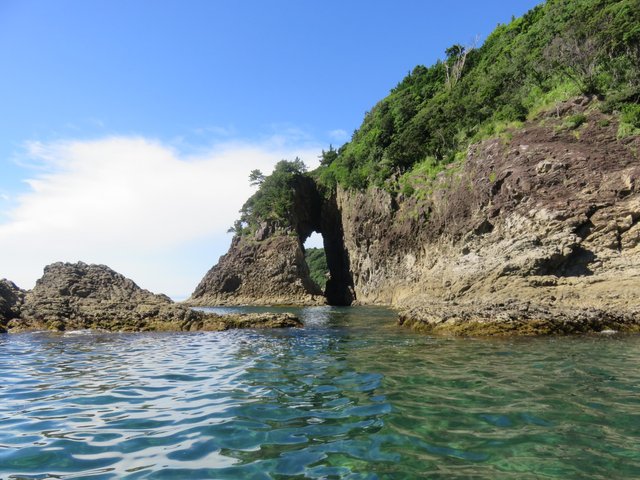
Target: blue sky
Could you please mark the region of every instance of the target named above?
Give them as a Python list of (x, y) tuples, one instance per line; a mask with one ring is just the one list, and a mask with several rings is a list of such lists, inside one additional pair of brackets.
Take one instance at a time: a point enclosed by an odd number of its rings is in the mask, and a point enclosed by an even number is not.
[(0, 101), (4, 114), (0, 116), (0, 274), (30, 289), (46, 263), (58, 260), (106, 263), (152, 291), (162, 291), (178, 299), (189, 294), (206, 271), (227, 248), (231, 237), (224, 232), (251, 191), (245, 177), (255, 167), (268, 171), (279, 158), (299, 156), (313, 166), (320, 149), (344, 143), (360, 123), (365, 113), (418, 64), (431, 65), (454, 43), (468, 44), (478, 37), (482, 40), (498, 25), (526, 12), (538, 2), (532, 0), (433, 2), (414, 0), (379, 1), (289, 0), (260, 1), (0, 0)]

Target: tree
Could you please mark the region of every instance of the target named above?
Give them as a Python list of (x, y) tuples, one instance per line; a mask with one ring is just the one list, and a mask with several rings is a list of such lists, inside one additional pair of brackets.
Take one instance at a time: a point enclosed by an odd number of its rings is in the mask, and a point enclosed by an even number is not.
[(444, 50), (448, 60), (445, 62), (446, 76), (446, 86), (449, 90), (453, 88), (461, 78), (468, 53), (474, 48), (466, 48), (458, 44), (456, 44)]
[(600, 59), (602, 52), (597, 38), (581, 34), (574, 28), (570, 28), (563, 36), (557, 36), (545, 50), (544, 54), (547, 62), (551, 67), (560, 71), (568, 78), (577, 85), (584, 94), (594, 94), (599, 93), (598, 78)]
[(258, 170), (253, 170), (250, 175), (251, 185), (258, 185), (258, 190), (245, 202), (240, 211), (241, 215), (239, 223), (234, 224), (231, 230), (240, 234), (247, 234), (255, 231), (262, 223), (266, 222), (275, 228), (290, 228), (292, 219), (294, 199), (294, 185), (306, 171), (308, 167), (297, 157), (292, 161), (282, 160), (277, 163), (272, 173), (266, 177)]
[(288, 169), (291, 173), (295, 173), (300, 174), (307, 172), (307, 167), (304, 163), (299, 157), (295, 157), (294, 161), (290, 161), (282, 160), (278, 165), (287, 165)]
[(328, 151), (322, 150), (322, 152), (320, 156), (320, 165), (325, 166), (327, 166), (337, 159), (338, 155), (337, 149), (336, 151), (330, 143), (329, 149)]
[(266, 177), (265, 176), (259, 169), (255, 169), (250, 172), (249, 177), (250, 185), (253, 186), (260, 186), (264, 181)]
[(228, 229), (226, 233), (233, 233), (236, 235), (242, 235), (244, 229), (244, 225), (242, 221), (240, 220), (235, 220), (233, 226)]

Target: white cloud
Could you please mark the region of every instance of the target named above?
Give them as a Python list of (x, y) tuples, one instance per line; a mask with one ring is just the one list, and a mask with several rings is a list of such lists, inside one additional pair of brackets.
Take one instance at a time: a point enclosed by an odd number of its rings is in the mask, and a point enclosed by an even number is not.
[(33, 168), (32, 177), (26, 180), (29, 190), (16, 199), (15, 207), (5, 213), (5, 220), (0, 225), (0, 277), (7, 277), (24, 288), (31, 288), (45, 265), (54, 261), (83, 261), (106, 264), (132, 278), (142, 287), (175, 296), (188, 295), (206, 271), (227, 248), (230, 238), (224, 233), (238, 215), (238, 210), (252, 191), (247, 179), (249, 171), (256, 168), (268, 173), (278, 160), (298, 156), (310, 163), (316, 159), (319, 149), (308, 146), (302, 149), (294, 149), (279, 137), (259, 144), (228, 142), (197, 156), (186, 156), (162, 143), (139, 137), (111, 137), (93, 141), (74, 141), (28, 144), (26, 163)]
[(328, 134), (331, 139), (336, 141), (339, 142), (344, 142), (348, 140), (349, 138), (349, 134), (345, 130), (339, 129), (334, 129), (336, 130), (331, 130)]

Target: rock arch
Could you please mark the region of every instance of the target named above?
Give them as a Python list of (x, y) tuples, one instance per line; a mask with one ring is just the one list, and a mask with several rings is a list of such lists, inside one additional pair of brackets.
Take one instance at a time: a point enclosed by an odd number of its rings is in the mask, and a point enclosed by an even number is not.
[[(277, 230), (266, 225), (251, 236), (235, 236), (228, 253), (220, 258), (219, 262), (209, 270), (188, 301), (192, 305), (247, 304), (262, 305), (285, 304), (326, 304), (346, 307), (354, 302), (355, 296), (348, 253), (345, 247), (341, 215), (334, 195), (323, 195), (312, 177), (300, 176), (294, 185), (294, 200), (291, 229)], [(320, 291), (311, 279), (304, 257), (304, 243), (314, 231), (322, 235), (330, 276), (324, 293)]]

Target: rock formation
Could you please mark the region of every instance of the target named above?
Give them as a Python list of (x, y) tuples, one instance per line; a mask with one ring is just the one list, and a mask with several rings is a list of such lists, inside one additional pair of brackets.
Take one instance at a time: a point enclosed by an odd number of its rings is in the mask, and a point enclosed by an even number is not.
[[(640, 304), (636, 295), (640, 290), (640, 183), (639, 137), (618, 140), (616, 122), (589, 108), (584, 98), (570, 102), (503, 138), (489, 140), (471, 148), (466, 162), (441, 174), (434, 183), (433, 194), (423, 203), (411, 199), (394, 203), (389, 196), (379, 191), (366, 194), (340, 193), (339, 198), (356, 293), (360, 302), (387, 303), (404, 308), (400, 321), (427, 330), (464, 332), (455, 325), (474, 323), (476, 332), (501, 333), (494, 326), (509, 318), (522, 327), (503, 330), (523, 333), (640, 328)], [(562, 114), (587, 114), (588, 122), (578, 131), (565, 128)]]
[[(198, 286), (188, 302), (191, 305), (240, 305), (244, 304), (263, 305), (293, 304), (304, 305), (315, 305), (324, 303), (324, 298), (321, 290), (310, 278), (301, 245), (296, 235), (280, 234), (261, 240), (254, 238), (234, 237), (229, 253), (220, 258), (220, 262), (208, 272)], [(257, 233), (262, 236), (262, 232)]]
[(20, 317), (20, 310), (24, 300), (25, 292), (17, 287), (14, 283), (2, 278), (0, 281), (0, 333), (5, 332), (6, 330), (5, 325), (13, 319)]
[[(187, 303), (191, 305), (276, 305), (280, 304), (309, 305), (324, 304), (325, 300), (334, 305), (350, 305), (354, 297), (346, 253), (343, 243), (342, 223), (335, 203), (324, 198), (311, 178), (304, 177), (295, 179), (293, 205), (293, 226), (287, 229), (274, 228), (266, 222), (251, 236), (235, 236), (228, 253), (220, 258), (219, 263), (210, 269), (197, 287)], [(304, 256), (303, 243), (313, 232), (322, 232), (328, 264), (331, 275), (324, 292), (311, 280)]]
[(154, 294), (139, 287), (131, 280), (103, 265), (90, 265), (80, 262), (75, 264), (67, 263), (56, 263), (45, 267), (43, 277), (38, 280), (34, 289), (25, 293), (7, 281), (0, 281), (0, 327), (9, 331), (41, 330), (60, 330), (95, 329), (113, 331), (161, 331), (225, 330), (231, 328), (252, 328), (301, 326), (300, 322), (291, 314), (218, 315), (195, 311), (185, 306), (176, 304), (167, 296)]
[[(459, 333), (541, 333), (612, 329), (640, 329), (640, 178), (640, 137), (617, 138), (617, 118), (598, 112), (585, 97), (565, 103), (505, 135), (471, 146), (466, 161), (453, 164), (434, 179), (427, 196), (395, 197), (373, 186), (364, 191), (345, 191), (340, 188), (316, 210), (318, 217), (305, 222), (316, 230), (334, 242), (331, 272), (347, 272), (339, 286), (345, 297), (363, 304), (392, 305), (402, 310), (400, 322), (423, 330)], [(223, 283), (221, 271), (229, 278), (262, 274), (248, 295), (240, 289), (227, 288), (225, 302), (252, 303), (252, 296), (261, 299), (273, 288), (266, 259), (270, 250), (280, 252), (279, 265), (287, 265), (286, 250), (271, 247), (285, 241), (272, 233), (263, 240), (255, 239), (248, 256), (237, 238), (222, 263), (205, 277), (193, 296), (206, 292), (214, 275), (218, 291)], [(311, 231), (295, 228), (299, 238), (288, 238), (290, 265), (299, 257), (299, 246)], [(566, 126), (566, 117), (579, 114), (587, 119), (579, 128)], [(278, 297), (278, 303), (298, 303), (300, 296)]]

